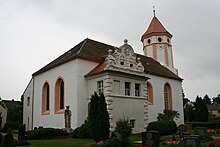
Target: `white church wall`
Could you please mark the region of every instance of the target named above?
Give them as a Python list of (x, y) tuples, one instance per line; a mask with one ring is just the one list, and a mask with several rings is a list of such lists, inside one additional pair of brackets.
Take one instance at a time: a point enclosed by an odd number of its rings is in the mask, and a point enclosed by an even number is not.
[[(74, 60), (57, 67), (56, 67), (41, 74), (36, 76), (35, 79), (35, 87), (34, 94), (35, 92), (34, 107), (34, 127), (38, 127), (40, 126), (47, 127), (64, 128), (64, 114), (55, 114), (55, 104), (54, 100), (55, 94), (55, 84), (59, 77), (61, 77), (64, 81), (64, 106), (65, 106), (69, 105), (72, 112), (71, 123), (72, 123), (72, 127), (77, 125), (77, 114), (76, 103), (72, 103), (77, 100), (76, 99), (76, 94), (77, 90), (75, 81), (77, 80), (75, 74), (76, 76), (76, 61)], [(50, 114), (48, 115), (42, 115), (42, 88), (46, 80), (49, 84), (50, 90)], [(72, 102), (70, 104), (70, 97)], [(44, 121), (46, 120), (51, 120), (49, 121)]]
[(162, 113), (164, 109), (164, 87), (165, 83), (169, 83), (171, 87), (172, 91), (172, 96), (173, 110), (178, 111), (179, 115), (180, 113), (180, 118), (176, 120), (175, 120), (177, 124), (178, 125), (182, 123), (184, 123), (183, 107), (182, 92), (182, 86), (181, 81), (165, 78), (152, 75), (147, 75), (152, 79), (148, 80), (151, 82), (153, 89), (153, 105), (148, 105), (148, 110), (149, 122), (156, 121), (157, 119), (158, 113)]
[[(84, 76), (98, 65), (98, 63), (84, 60), (78, 59), (77, 60), (77, 76), (76, 74), (77, 80), (77, 113), (78, 123), (77, 121), (77, 126), (79, 126), (84, 123), (84, 122), (88, 115), (88, 95), (89, 97), (92, 93), (91, 92), (89, 96), (87, 93), (88, 89), (88, 87), (90, 87), (87, 82), (87, 81)], [(94, 88), (94, 85), (93, 86)]]
[(33, 96), (33, 89), (34, 79), (32, 78), (28, 85), (23, 94), (23, 122), (25, 125), (26, 126), (26, 130), (31, 130), (32, 128), (32, 101), (34, 97)]
[[(87, 73), (93, 69), (99, 63), (78, 59), (69, 62), (45, 72), (35, 77), (35, 94), (34, 123), (34, 127), (42, 126), (47, 127), (64, 128), (64, 114), (55, 114), (54, 102), (55, 86), (56, 81), (61, 76), (64, 81), (64, 106), (69, 106), (72, 113), (71, 120), (71, 126), (73, 129), (81, 125), (84, 121), (87, 115), (87, 100), (86, 102), (87, 95), (86, 90), (87, 92), (87, 83), (84, 77)], [(42, 88), (45, 81), (48, 81), (50, 88), (50, 115), (41, 115), (42, 103)], [(49, 120), (51, 121), (44, 121)]]

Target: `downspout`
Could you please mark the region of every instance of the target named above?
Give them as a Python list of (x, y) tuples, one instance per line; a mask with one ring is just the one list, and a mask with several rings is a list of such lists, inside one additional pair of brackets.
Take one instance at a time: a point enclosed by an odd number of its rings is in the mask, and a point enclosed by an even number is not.
[(33, 131), (33, 126), (34, 112), (34, 95), (35, 83), (35, 79), (33, 75), (33, 84), (32, 97), (33, 97), (32, 100), (32, 119), (31, 126), (32, 124), (32, 129)]

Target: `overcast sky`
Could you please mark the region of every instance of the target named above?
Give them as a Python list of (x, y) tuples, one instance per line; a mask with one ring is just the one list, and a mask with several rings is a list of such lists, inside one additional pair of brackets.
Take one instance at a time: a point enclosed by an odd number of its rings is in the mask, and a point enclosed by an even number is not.
[(217, 96), (220, 92), (220, 7), (220, 0), (122, 0), (0, 0), (0, 96), (4, 99), (14, 99), (19, 100), (22, 94), (31, 78), (32, 73), (38, 70), (80, 42), (87, 37), (95, 40), (115, 46), (121, 46), (125, 38), (129, 40), (129, 44), (134, 48), (135, 52), (142, 54), (142, 44), (140, 40), (141, 36), (146, 30), (153, 16), (152, 9), (154, 4), (156, 7), (156, 15), (164, 26), (173, 36), (172, 40), (174, 59), (174, 65), (179, 71), (180, 76), (184, 79), (183, 84), (183, 88), (186, 96), (192, 100), (198, 95), (202, 97), (207, 94), (211, 97)]

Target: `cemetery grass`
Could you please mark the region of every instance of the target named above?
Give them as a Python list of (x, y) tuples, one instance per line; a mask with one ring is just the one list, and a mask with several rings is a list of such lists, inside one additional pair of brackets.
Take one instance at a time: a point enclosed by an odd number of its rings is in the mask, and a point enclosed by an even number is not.
[[(94, 141), (91, 139), (74, 139), (70, 137), (68, 138), (51, 139), (45, 140), (28, 140), (29, 143), (30, 141), (30, 145), (26, 146), (29, 147), (63, 147), (97, 147), (95, 141)], [(167, 135), (169, 136), (161, 136), (161, 140), (160, 147), (170, 147), (162, 142), (166, 140), (170, 140), (172, 139), (172, 135)], [(141, 139), (141, 134), (132, 134), (130, 137), (131, 142), (136, 141), (140, 141)], [(207, 147), (209, 143), (209, 142), (201, 141), (202, 147)], [(137, 146), (137, 147), (141, 145), (142, 144), (132, 143), (131, 146)], [(181, 147), (180, 145), (179, 147)]]
[(61, 139), (57, 139), (41, 140), (28, 140), (29, 143), (31, 144), (26, 147), (96, 147), (96, 143), (91, 139), (78, 139), (68, 138), (65, 138)]

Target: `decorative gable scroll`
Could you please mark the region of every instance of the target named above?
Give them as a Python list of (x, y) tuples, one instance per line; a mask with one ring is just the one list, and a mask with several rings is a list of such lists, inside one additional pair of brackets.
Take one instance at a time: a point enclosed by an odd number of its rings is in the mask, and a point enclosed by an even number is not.
[(134, 52), (132, 47), (128, 44), (126, 43), (128, 42), (125, 38), (124, 43), (125, 44), (118, 48), (120, 49), (118, 49), (116, 48), (114, 52), (110, 49), (108, 51), (108, 55), (105, 61), (106, 62), (106, 66), (104, 70), (110, 70), (119, 71), (127, 73), (142, 75), (144, 74), (144, 68), (139, 58), (136, 59), (136, 56)]

